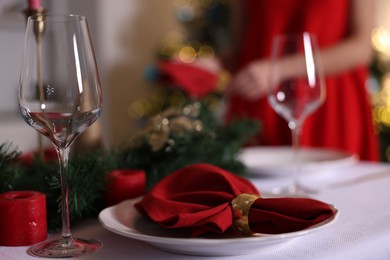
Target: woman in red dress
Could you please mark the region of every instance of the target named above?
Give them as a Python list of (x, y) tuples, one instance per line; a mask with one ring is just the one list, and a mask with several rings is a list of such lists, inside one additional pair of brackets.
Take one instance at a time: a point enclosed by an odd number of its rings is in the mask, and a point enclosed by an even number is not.
[(279, 34), (308, 32), (316, 35), (321, 51), (321, 57), (326, 78), (327, 97), (323, 105), (305, 120), (302, 131), (301, 146), (333, 148), (356, 154), (363, 160), (379, 161), (379, 150), (378, 139), (374, 131), (368, 94), (366, 88), (366, 82), (368, 78), (368, 71), (367, 66), (371, 60), (371, 46), (370, 36), (373, 25), (374, 1), (360, 0), (323, 0), (319, 1), (303, 0), (233, 0), (234, 4), (232, 9), (234, 13), (234, 49), (232, 58), (227, 65), (234, 75), (229, 91), (229, 105), (227, 113), (227, 121), (236, 118), (252, 118), (260, 120), (262, 124), (261, 133), (256, 137), (257, 145), (286, 145), (291, 144), (291, 135), (285, 120), (276, 114), (269, 105), (265, 96), (267, 92), (267, 75), (269, 63), (268, 59), (271, 49), (271, 43), (274, 36)]

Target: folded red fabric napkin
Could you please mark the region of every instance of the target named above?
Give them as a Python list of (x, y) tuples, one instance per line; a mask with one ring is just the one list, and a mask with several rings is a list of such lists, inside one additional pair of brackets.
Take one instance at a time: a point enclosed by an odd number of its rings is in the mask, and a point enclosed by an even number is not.
[(201, 98), (215, 90), (218, 82), (218, 76), (210, 72), (186, 63), (166, 61), (162, 61), (157, 65), (160, 71), (163, 79), (173, 83), (177, 87), (181, 89), (185, 92), (190, 96), (196, 98)]
[[(213, 165), (200, 163), (188, 166), (179, 170), (163, 179), (138, 202), (135, 206), (138, 211), (163, 227), (189, 230), (193, 236), (198, 236), (209, 232), (222, 233), (229, 229), (236, 221), (246, 217), (232, 207), (232, 200), (243, 194), (249, 194), (260, 195), (252, 183), (245, 179)], [(302, 230), (321, 222), (336, 214), (333, 208), (324, 202), (307, 198), (260, 198), (256, 197), (250, 206), (247, 220), (251, 232), (256, 233), (278, 234)]]

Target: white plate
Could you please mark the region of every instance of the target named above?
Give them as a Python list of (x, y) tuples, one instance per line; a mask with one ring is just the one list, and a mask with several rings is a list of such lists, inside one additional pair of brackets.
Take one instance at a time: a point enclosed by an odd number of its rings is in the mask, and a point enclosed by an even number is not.
[(247, 237), (202, 238), (190, 238), (182, 236), (181, 234), (168, 229), (161, 228), (158, 224), (151, 222), (142, 217), (134, 207), (134, 203), (140, 199), (128, 200), (114, 206), (107, 208), (100, 212), (99, 217), (100, 223), (108, 230), (120, 235), (145, 242), (158, 249), (180, 254), (192, 255), (215, 256), (240, 255), (253, 253), (265, 250), (277, 246), (294, 238), (314, 232), (326, 227), (335, 222), (338, 216), (338, 212), (332, 217), (314, 226), (302, 231), (273, 235), (259, 234), (255, 236)]
[[(242, 149), (240, 154), (240, 158), (247, 167), (249, 175), (280, 176), (288, 175), (292, 172), (293, 166), (292, 151), (291, 147), (282, 146), (280, 147), (250, 147)], [(358, 161), (358, 156), (353, 154), (348, 154), (340, 151), (314, 148), (301, 148), (300, 155), (300, 159), (302, 163), (302, 172), (305, 173), (316, 172), (338, 168), (352, 165)]]

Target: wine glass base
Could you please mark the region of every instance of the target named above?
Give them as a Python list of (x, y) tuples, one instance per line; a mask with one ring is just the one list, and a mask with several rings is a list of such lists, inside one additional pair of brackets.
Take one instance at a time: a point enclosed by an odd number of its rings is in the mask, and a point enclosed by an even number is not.
[(34, 256), (49, 258), (66, 258), (80, 256), (90, 254), (97, 251), (101, 248), (103, 244), (99, 241), (94, 239), (87, 239), (73, 238), (69, 240), (59, 239), (43, 242), (34, 245), (29, 249), (29, 253)]

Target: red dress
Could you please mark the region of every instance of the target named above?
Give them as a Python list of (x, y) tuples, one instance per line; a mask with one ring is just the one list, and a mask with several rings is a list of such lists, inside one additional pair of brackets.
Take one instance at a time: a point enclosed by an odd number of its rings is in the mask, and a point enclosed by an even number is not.
[[(337, 43), (348, 35), (348, 15), (350, 8), (350, 0), (323, 0), (319, 1), (303, 0), (240, 0), (245, 5), (246, 11), (245, 18), (246, 22), (242, 30), (241, 45), (238, 51), (236, 71), (255, 59), (268, 58), (270, 53), (272, 39), (275, 35), (285, 33), (300, 33), (305, 31), (316, 35), (320, 47), (326, 47)], [(368, 75), (368, 69), (363, 66), (356, 69), (326, 78), (327, 95), (324, 104), (306, 119), (303, 126), (301, 142), (303, 146), (333, 148), (360, 155), (361, 160), (379, 160), (379, 148), (378, 139), (374, 131), (368, 94), (365, 86)], [(291, 144), (291, 136), (290, 131), (285, 120), (274, 112), (264, 97), (252, 102), (233, 95), (230, 99), (229, 107), (227, 113), (227, 121), (236, 118), (256, 118), (262, 123), (261, 133), (255, 138), (259, 145), (284, 145)]]

